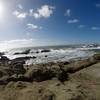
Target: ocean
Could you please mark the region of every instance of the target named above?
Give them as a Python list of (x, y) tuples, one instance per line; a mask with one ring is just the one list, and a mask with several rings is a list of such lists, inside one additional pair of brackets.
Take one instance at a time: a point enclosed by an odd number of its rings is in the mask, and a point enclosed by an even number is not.
[[(37, 58), (33, 59), (32, 58), (26, 61), (27, 66), (28, 65), (33, 64), (43, 63), (52, 62), (59, 62), (72, 60), (75, 59), (73, 60), (78, 59), (84, 59), (94, 55), (95, 53), (100, 52), (100, 46), (94, 45), (65, 45), (61, 46), (49, 46), (33, 47), (19, 48), (7, 50), (5, 53), (5, 56), (9, 57), (7, 58), (13, 59), (21, 57), (31, 57), (35, 56)], [(28, 49), (29, 51), (29, 53), (25, 54), (23, 52), (27, 51)], [(43, 50), (48, 50), (43, 52), (42, 52)]]

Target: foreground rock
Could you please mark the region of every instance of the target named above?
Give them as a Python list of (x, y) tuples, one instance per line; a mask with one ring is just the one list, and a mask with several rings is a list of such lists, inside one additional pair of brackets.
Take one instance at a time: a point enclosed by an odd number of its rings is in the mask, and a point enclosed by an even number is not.
[(90, 57), (90, 58), (82, 60), (76, 61), (64, 66), (64, 70), (69, 73), (74, 73), (85, 68), (97, 63), (99, 61), (93, 57)]
[(42, 64), (41, 64), (30, 66), (28, 71), (25, 73), (25, 77), (30, 78), (28, 79), (35, 81), (33, 80), (38, 81), (42, 81), (52, 79), (54, 77), (58, 78), (59, 80), (63, 82), (64, 81), (68, 79), (68, 74), (74, 73), (78, 71), (88, 67), (92, 65), (97, 63), (99, 61), (94, 57), (97, 55), (94, 56), (87, 59), (81, 60), (71, 62), (67, 63), (69, 62), (56, 63)]
[(13, 74), (18, 74), (16, 75), (20, 74), (24, 74), (26, 72), (24, 66), (22, 65), (26, 63), (24, 62), (20, 62), (22, 61), (15, 63), (12, 64), (11, 62), (10, 69), (12, 70)]
[[(36, 81), (40, 81), (49, 80), (53, 78), (54, 77), (60, 78), (60, 76), (63, 72), (60, 68), (59, 66), (55, 65), (51, 66), (33, 66), (30, 68), (29, 69), (26, 73), (25, 76), (26, 77), (30, 79), (31, 80)], [(67, 79), (67, 74), (66, 77)]]
[(82, 85), (84, 87), (88, 90), (88, 94), (90, 94), (94, 96), (94, 99), (92, 100), (99, 100), (100, 98), (100, 63), (96, 63), (98, 64), (95, 64), (89, 67), (84, 69), (72, 74), (70, 78), (73, 78), (71, 79), (79, 81)]
[[(69, 76), (68, 78), (68, 74), (74, 73), (90, 66), (98, 62), (99, 60), (99, 58), (100, 56), (96, 54), (97, 55), (95, 55), (92, 57), (82, 60), (75, 61), (69, 62), (62, 62), (54, 63), (40, 64), (27, 66), (23, 65), (25, 64), (25, 60), (28, 59), (30, 59), (30, 57), (22, 57), (14, 59), (11, 61), (9, 63), (5, 69), (3, 68), (4, 71), (1, 70), (1, 76), (4, 77), (2, 76), (6, 74), (3, 73), (8, 73), (5, 75), (8, 75), (8, 78), (5, 80), (15, 81), (21, 81), (21, 78), (23, 82), (24, 81), (30, 82), (35, 81), (39, 82), (52, 79), (52, 78), (56, 78), (62, 82), (66, 81), (67, 79), (68, 81)], [(11, 77), (14, 75), (22, 75), (20, 79), (20, 77)], [(6, 81), (8, 82), (10, 81)]]
[(63, 84), (57, 80), (55, 79), (51, 79), (53, 80), (49, 80), (41, 82), (32, 82), (34, 83), (23, 82), (17, 81), (19, 82), (10, 82), (3, 88), (2, 86), (0, 89), (0, 99), (3, 100), (98, 100), (100, 99), (95, 99), (94, 95), (90, 93), (89, 94), (89, 90), (83, 87), (81, 83), (76, 81), (72, 80), (67, 81)]

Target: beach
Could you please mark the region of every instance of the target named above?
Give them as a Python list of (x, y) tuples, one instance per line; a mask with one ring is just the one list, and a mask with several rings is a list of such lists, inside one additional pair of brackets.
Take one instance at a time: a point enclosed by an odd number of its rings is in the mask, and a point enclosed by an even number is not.
[(0, 0), (0, 100), (100, 100), (100, 0), (42, 0)]
[(65, 45), (62, 49), (62, 47), (56, 48), (41, 48), (35, 49), (31, 48), (21, 49), (23, 48), (17, 49), (15, 49), (3, 52), (0, 53), (0, 100), (100, 100), (100, 72), (100, 58), (99, 47), (93, 47), (89, 48), (85, 47), (65, 47)]

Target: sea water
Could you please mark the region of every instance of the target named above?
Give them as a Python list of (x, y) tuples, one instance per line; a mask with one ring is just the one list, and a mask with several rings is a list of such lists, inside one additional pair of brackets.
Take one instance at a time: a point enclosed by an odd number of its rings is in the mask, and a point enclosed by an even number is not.
[[(14, 59), (20, 57), (31, 57), (35, 56), (37, 58), (35, 59), (30, 59), (26, 61), (26, 63), (27, 65), (32, 64), (42, 63), (53, 62), (68, 61), (72, 59), (85, 58), (92, 56), (98, 51), (100, 51), (100, 47), (99, 46), (97, 47), (92, 46), (94, 47), (92, 47), (80, 45), (69, 45), (65, 46), (47, 46), (41, 47), (43, 46), (39, 47), (33, 47), (21, 48), (13, 49), (6, 51), (5, 55), (9, 58), (12, 59)], [(28, 50), (28, 49), (31, 51), (27, 54), (14, 54), (16, 53), (20, 53), (26, 51), (24, 50)], [(43, 50), (50, 50), (50, 52), (40, 52)]]

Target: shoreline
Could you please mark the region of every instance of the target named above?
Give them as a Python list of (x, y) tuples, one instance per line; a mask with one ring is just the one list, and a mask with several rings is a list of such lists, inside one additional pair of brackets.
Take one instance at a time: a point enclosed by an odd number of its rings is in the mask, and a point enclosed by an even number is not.
[[(1, 72), (0, 78), (1, 78), (4, 76), (2, 75), (7, 73), (7, 74), (11, 79), (13, 75), (17, 76), (19, 75), (20, 77), (20, 75), (24, 78), (25, 78), (27, 79), (25, 80), (32, 80), (33, 77), (35, 75), (31, 76), (30, 76), (27, 77), (27, 73), (32, 74), (37, 73), (37, 75), (39, 70), (40, 72), (40, 74), (42, 74), (38, 77), (45, 77), (46, 75), (49, 76), (47, 75), (52, 74), (54, 75), (50, 75), (50, 78), (56, 77), (58, 74), (62, 74), (63, 72), (67, 74), (72, 73), (74, 73), (78, 71), (88, 67), (92, 65), (100, 62), (100, 54), (95, 54), (92, 56), (84, 59), (80, 58), (82, 59), (72, 59), (68, 61), (64, 61), (52, 62), (42, 63), (34, 64), (26, 65), (25, 62), (29, 59), (31, 58), (29, 57), (22, 57), (16, 58), (12, 60), (11, 60), (5, 56), (1, 56), (0, 60)], [(5, 69), (6, 67), (8, 72), (9, 71), (9, 73), (7, 72), (5, 73), (2, 72), (2, 69), (5, 71)], [(37, 79), (35, 79), (36, 80), (39, 81), (43, 81), (47, 79), (45, 79), (41, 80), (40, 78), (39, 80)], [(31, 57), (34, 59), (35, 59), (35, 57)], [(31, 78), (30, 78), (28, 79), (28, 77), (30, 77), (32, 77)], [(34, 78), (35, 78), (36, 78), (36, 74), (35, 76)], [(33, 81), (35, 80), (34, 79), (33, 78)], [(43, 76), (41, 76), (42, 75), (43, 73)], [(24, 76), (25, 74), (26, 76)], [(35, 71), (37, 72), (34, 72)], [(4, 67), (4, 69), (3, 68)]]
[[(4, 56), (1, 56), (0, 65), (0, 94), (1, 100), (25, 100), (69, 100), (87, 100), (85, 99), (90, 100), (94, 99), (98, 100), (100, 99), (99, 95), (99, 91), (100, 85), (98, 85), (100, 76), (99, 78), (98, 74), (99, 76), (100, 66), (100, 54), (96, 54), (86, 59), (74, 60), (73, 62), (73, 60), (69, 62), (68, 61), (62, 62), (58, 62), (56, 63), (52, 62), (44, 64), (25, 65), (25, 60), (30, 58), (22, 58), (18, 59), (18, 58), (11, 60)], [(94, 88), (98, 89), (95, 91), (90, 90), (92, 89), (96, 89)], [(90, 86), (95, 85), (95, 88)], [(98, 94), (94, 96), (93, 94)], [(87, 82), (87, 84), (83, 83), (86, 82)], [(97, 70), (96, 71), (96, 72), (93, 71)], [(63, 95), (62, 93), (63, 91)]]

